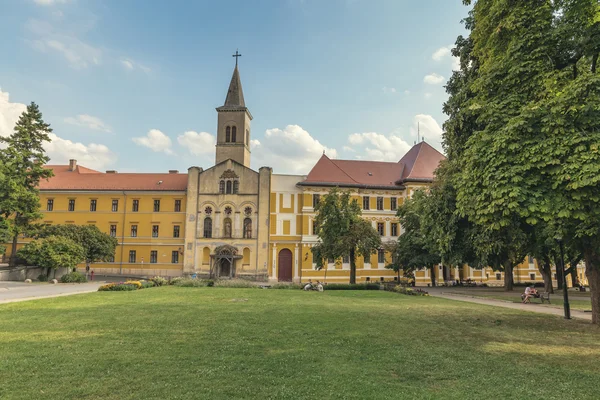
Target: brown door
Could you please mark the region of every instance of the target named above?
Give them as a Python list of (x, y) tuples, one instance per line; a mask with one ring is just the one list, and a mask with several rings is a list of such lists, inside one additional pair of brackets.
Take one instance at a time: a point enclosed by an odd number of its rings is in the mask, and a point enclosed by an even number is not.
[(288, 249), (283, 249), (279, 252), (278, 261), (278, 281), (283, 282), (292, 282), (292, 252)]

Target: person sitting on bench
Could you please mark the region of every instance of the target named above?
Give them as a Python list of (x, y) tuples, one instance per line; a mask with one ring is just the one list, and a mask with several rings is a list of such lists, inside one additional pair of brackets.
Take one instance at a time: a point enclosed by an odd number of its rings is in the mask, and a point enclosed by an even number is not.
[(523, 303), (528, 303), (530, 302), (530, 298), (533, 297), (539, 298), (540, 296), (536, 289), (535, 289), (533, 285), (531, 286), (526, 287), (524, 294), (522, 295), (523, 301)]

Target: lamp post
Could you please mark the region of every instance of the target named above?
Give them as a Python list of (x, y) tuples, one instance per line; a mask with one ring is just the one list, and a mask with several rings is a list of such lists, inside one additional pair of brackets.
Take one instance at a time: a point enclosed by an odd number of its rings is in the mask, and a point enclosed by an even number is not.
[(564, 319), (571, 319), (570, 310), (570, 306), (568, 296), (567, 284), (565, 267), (563, 242), (562, 239), (558, 239), (560, 251), (561, 261), (562, 274), (563, 288), (564, 314)]

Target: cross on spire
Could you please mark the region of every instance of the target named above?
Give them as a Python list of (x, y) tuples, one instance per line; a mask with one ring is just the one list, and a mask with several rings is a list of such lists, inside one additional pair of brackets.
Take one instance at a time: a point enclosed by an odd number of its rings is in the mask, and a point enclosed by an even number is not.
[(236, 53), (233, 55), (231, 56), (236, 58), (236, 68), (238, 64), (238, 57), (241, 57), (242, 55), (243, 54), (239, 54), (238, 49), (236, 49)]

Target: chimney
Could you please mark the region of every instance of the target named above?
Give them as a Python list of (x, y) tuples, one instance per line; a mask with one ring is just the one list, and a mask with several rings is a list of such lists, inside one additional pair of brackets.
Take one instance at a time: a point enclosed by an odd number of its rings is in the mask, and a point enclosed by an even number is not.
[(75, 171), (77, 166), (77, 160), (73, 159), (70, 159), (69, 162), (69, 171)]
[(177, 174), (180, 172), (177, 170), (169, 170), (169, 172), (168, 170), (169, 174)]
[(109, 174), (115, 174), (118, 172), (115, 170), (107, 170), (106, 173)]

